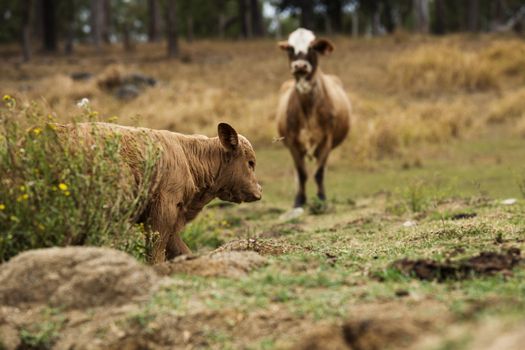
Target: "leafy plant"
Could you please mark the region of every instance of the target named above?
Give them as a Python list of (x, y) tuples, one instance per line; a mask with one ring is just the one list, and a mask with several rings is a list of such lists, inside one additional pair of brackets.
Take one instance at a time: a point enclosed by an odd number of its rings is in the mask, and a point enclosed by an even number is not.
[(186, 227), (182, 233), (181, 237), (191, 250), (197, 250), (204, 247), (215, 248), (219, 247), (224, 241), (221, 239), (220, 234), (222, 230), (230, 226), (226, 220), (219, 220), (211, 212), (206, 212), (206, 213), (188, 225)]
[(44, 309), (44, 313), (45, 321), (40, 323), (36, 323), (27, 328), (20, 329), (21, 346), (18, 348), (29, 349), (51, 349), (56, 341), (58, 336), (60, 335), (60, 329), (63, 327), (65, 320), (64, 316), (59, 315), (57, 309)]
[[(145, 232), (144, 228), (133, 223), (146, 203), (159, 151), (155, 149), (151, 143), (147, 144), (144, 152), (136, 156), (135, 175), (124, 161), (121, 135), (115, 133), (109, 136), (93, 125), (85, 137), (77, 137), (82, 131), (76, 122), (67, 128), (54, 122), (51, 116), (44, 116), (36, 104), (19, 106), (13, 98), (4, 95), (4, 106), (0, 111), (0, 261), (4, 261), (24, 250), (55, 246), (80, 245), (108, 246), (129, 252), (142, 259), (147, 259), (154, 235)], [(87, 105), (76, 119), (94, 121), (97, 115)]]

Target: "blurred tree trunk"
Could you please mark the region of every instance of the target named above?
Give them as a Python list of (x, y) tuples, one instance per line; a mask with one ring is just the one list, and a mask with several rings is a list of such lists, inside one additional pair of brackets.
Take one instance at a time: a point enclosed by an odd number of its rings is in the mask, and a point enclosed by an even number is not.
[(239, 18), (240, 22), (241, 30), (241, 36), (244, 38), (251, 38), (252, 36), (252, 31), (251, 18), (249, 2), (251, 0), (239, 0), (238, 3)]
[(193, 16), (191, 15), (190, 14), (187, 18), (187, 41), (191, 43), (192, 41), (193, 43), (194, 35), (194, 25)]
[(66, 1), (65, 4), (66, 26), (66, 36), (64, 50), (65, 54), (68, 55), (72, 54), (73, 50), (74, 33), (75, 17), (75, 1), (71, 0), (72, 1)]
[(359, 14), (357, 10), (353, 10), (351, 18), (352, 18), (352, 37), (357, 38), (359, 35)]
[(396, 19), (395, 16), (395, 5), (391, 2), (393, 1), (386, 1), (384, 2), (383, 11), (384, 25), (387, 32), (391, 34), (395, 31), (398, 24)]
[(99, 51), (102, 43), (102, 34), (104, 22), (104, 0), (91, 0), (91, 16), (90, 20), (91, 28), (91, 35), (93, 44)]
[(111, 43), (110, 42), (111, 31), (110, 33), (111, 25), (111, 5), (110, 0), (103, 0), (103, 5), (102, 10), (103, 8), (102, 17), (103, 17), (102, 24), (101, 32), (103, 41), (107, 44)]
[(490, 22), (491, 30), (494, 30), (502, 25), (503, 25), (505, 19), (504, 14), (504, 7), (503, 0), (492, 0), (490, 4), (490, 11), (491, 15)]
[(259, 0), (250, 0), (250, 10), (251, 18), (252, 32), (255, 37), (262, 37), (264, 34), (263, 18), (261, 12), (262, 10), (261, 5)]
[(413, 0), (413, 8), (414, 12), (416, 32), (423, 33), (425, 34), (429, 32), (429, 0)]
[(438, 35), (442, 35), (446, 33), (446, 9), (444, 0), (435, 0), (435, 14), (434, 29), (434, 33)]
[(36, 42), (43, 42), (43, 31), (44, 33), (43, 24), (43, 1), (32, 1), (32, 6), (33, 16), (32, 20), (31, 29), (32, 34), (31, 35), (32, 39)]
[(478, 32), (479, 28), (479, 0), (468, 0), (468, 30), (471, 32)]
[(313, 0), (299, 0), (299, 6), (301, 11), (300, 22), (300, 26), (307, 29), (314, 30), (314, 8)]
[(326, 12), (330, 22), (330, 26), (332, 31), (339, 33), (342, 31), (343, 7), (343, 0), (326, 0), (324, 1), (326, 8)]
[(160, 37), (161, 28), (160, 23), (161, 25), (161, 17), (160, 8), (158, 0), (148, 0), (148, 16), (149, 20), (148, 25), (148, 42), (155, 42), (159, 41)]
[(133, 42), (131, 35), (130, 25), (130, 21), (126, 20), (123, 25), (122, 29), (123, 41), (124, 50), (127, 52), (133, 51), (134, 47)]
[(42, 11), (43, 33), (43, 47), (45, 51), (51, 52), (55, 52), (57, 49), (56, 21), (55, 4), (55, 0), (42, 0)]
[(177, 21), (177, 0), (166, 0), (166, 7), (167, 5), (166, 12), (167, 35), (168, 45), (168, 57), (173, 58), (178, 56), (179, 52), (178, 40)]
[(32, 7), (32, 0), (25, 0), (20, 2), (21, 18), (22, 29), (21, 33), (22, 49), (23, 61), (27, 62), (31, 59), (32, 55), (31, 44), (31, 31)]
[(219, 38), (223, 39), (225, 37), (226, 21), (225, 4), (225, 0), (216, 0), (217, 7), (216, 7), (218, 14), (217, 22), (218, 28), (218, 34)]

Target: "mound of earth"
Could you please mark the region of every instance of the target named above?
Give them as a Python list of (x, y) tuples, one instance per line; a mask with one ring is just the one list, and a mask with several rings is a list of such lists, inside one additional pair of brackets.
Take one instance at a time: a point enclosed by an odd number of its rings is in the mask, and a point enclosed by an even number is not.
[(511, 248), (501, 253), (493, 252), (482, 252), (478, 255), (473, 257), (456, 261), (447, 260), (443, 262), (427, 259), (421, 259), (415, 260), (403, 259), (395, 261), (391, 266), (407, 275), (416, 277), (422, 280), (436, 280), (441, 282), (447, 280), (454, 279), (458, 280), (468, 278), (473, 276), (490, 275), (497, 273), (511, 274), (513, 268), (523, 261), (519, 248)]
[(222, 251), (217, 251), (201, 256), (181, 256), (167, 262), (153, 266), (157, 272), (162, 275), (169, 275), (179, 273), (189, 274), (203, 276), (213, 276), (236, 277), (244, 276), (252, 270), (266, 264), (266, 258), (254, 252)]
[(422, 335), (439, 330), (451, 318), (445, 306), (430, 300), (402, 305), (391, 303), (369, 305), (365, 304), (354, 307), (350, 311), (354, 316), (350, 318), (341, 325), (323, 326), (312, 329), (304, 339), (298, 343), (294, 349), (324, 350), (343, 349), (363, 350), (390, 349), (405, 349)]
[(69, 247), (65, 248), (53, 248), (33, 250), (22, 253), (1, 266), (0, 271), (0, 305), (16, 307), (32, 306), (40, 304), (68, 309), (82, 309), (107, 305), (116, 306), (146, 297), (150, 294), (153, 285), (159, 281), (160, 277), (149, 267), (142, 265), (132, 257), (122, 252), (106, 248), (84, 247)]

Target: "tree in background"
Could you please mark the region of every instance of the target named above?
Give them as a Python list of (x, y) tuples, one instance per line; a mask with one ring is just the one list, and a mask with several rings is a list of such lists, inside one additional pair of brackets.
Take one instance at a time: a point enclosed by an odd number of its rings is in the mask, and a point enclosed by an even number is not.
[(55, 0), (42, 0), (42, 14), (43, 36), (43, 49), (48, 52), (53, 52), (57, 51), (57, 43), (56, 20), (56, 5)]
[(32, 0), (25, 0), (20, 2), (20, 8), (21, 24), (22, 28), (21, 32), (22, 50), (22, 54), (24, 62), (30, 61), (32, 55), (31, 38), (31, 28), (32, 6)]
[(156, 42), (160, 40), (161, 32), (161, 23), (162, 19), (161, 14), (159, 0), (148, 0), (148, 42)]
[(414, 0), (414, 5), (413, 5), (415, 21), (415, 28), (417, 32), (427, 34), (425, 33), (429, 33), (430, 23), (429, 0)]
[(177, 24), (178, 26), (177, 17), (177, 0), (166, 0), (166, 23), (167, 25), (168, 57), (172, 58), (177, 57), (179, 53)]
[[(274, 33), (285, 35), (299, 26), (326, 33), (382, 35), (400, 30), (414, 31), (426, 34), (442, 34), (466, 31), (479, 32), (495, 30), (502, 31), (520, 28), (520, 24), (525, 20), (525, 4), (520, 0), (292, 0), (136, 0), (0, 0), (0, 17), (2, 21), (0, 28), (0, 43), (18, 41), (21, 45), (21, 55), (24, 61), (30, 60), (34, 53), (41, 50), (56, 54), (59, 42), (64, 44), (64, 52), (71, 55), (75, 42), (90, 43), (99, 51), (104, 43), (122, 42), (126, 50), (131, 50), (136, 42), (147, 41), (156, 42), (166, 34), (169, 57), (178, 55), (178, 34), (183, 32), (188, 42), (201, 38), (252, 38)], [(268, 6), (274, 6), (276, 14), (269, 18), (264, 18), (263, 9)], [(41, 48), (33, 43), (42, 43)]]

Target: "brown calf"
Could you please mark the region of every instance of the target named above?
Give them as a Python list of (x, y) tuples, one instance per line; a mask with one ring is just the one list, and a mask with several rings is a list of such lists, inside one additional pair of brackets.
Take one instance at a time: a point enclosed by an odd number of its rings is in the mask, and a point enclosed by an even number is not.
[(257, 201), (261, 198), (262, 190), (255, 177), (255, 153), (249, 141), (226, 123), (219, 123), (218, 128), (218, 137), (210, 138), (198, 135), (189, 136), (168, 131), (128, 127), (102, 123), (84, 123), (73, 126), (60, 126), (76, 133), (78, 137), (89, 138), (94, 128), (99, 136), (119, 134), (122, 147), (122, 156), (136, 178), (137, 157), (146, 153), (144, 147), (155, 145), (161, 149), (160, 158), (155, 167), (154, 184), (140, 220), (145, 222), (151, 230), (159, 232), (160, 236), (153, 253), (153, 263), (161, 262), (181, 254), (191, 254), (190, 250), (179, 235), (185, 224), (194, 219), (204, 206), (217, 197), (223, 200), (237, 203)]
[(324, 170), (330, 151), (341, 143), (349, 132), (351, 106), (342, 86), (340, 79), (335, 76), (324, 74), (318, 66), (318, 54), (326, 55), (334, 50), (333, 44), (325, 39), (316, 39), (311, 31), (300, 28), (290, 34), (288, 41), (279, 43), (280, 48), (288, 52), (291, 70), (294, 80), (290, 80), (282, 84), (277, 113), (278, 131), (292, 155), (298, 175), (299, 186), (293, 207), (302, 207), (306, 202), (305, 184), (308, 177), (304, 160), (305, 156), (315, 157), (317, 164), (315, 178), (318, 188), (317, 196), (322, 200), (326, 199), (324, 184)]

